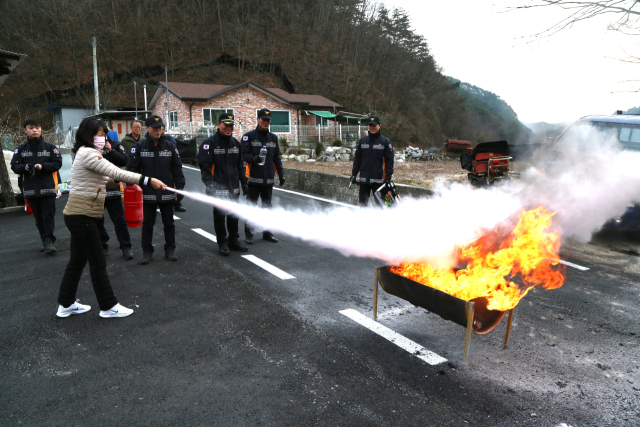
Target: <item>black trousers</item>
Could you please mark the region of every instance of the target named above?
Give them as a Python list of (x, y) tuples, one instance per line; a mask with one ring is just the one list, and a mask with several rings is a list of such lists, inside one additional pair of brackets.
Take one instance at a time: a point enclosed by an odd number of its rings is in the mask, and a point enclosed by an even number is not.
[(175, 228), (173, 216), (173, 203), (153, 203), (145, 202), (143, 206), (142, 241), (142, 249), (146, 252), (153, 252), (154, 248), (152, 244), (153, 236), (153, 229), (156, 219), (156, 209), (160, 210), (162, 220), (164, 227), (164, 231), (165, 243), (164, 248), (165, 250), (169, 248), (175, 249)]
[(359, 205), (363, 207), (367, 207), (371, 193), (376, 191), (383, 183), (377, 183), (369, 184), (361, 183), (359, 190)]
[[(259, 197), (262, 202), (262, 207), (266, 207), (270, 208), (272, 205), (272, 198), (273, 186), (265, 186), (253, 185), (249, 184), (248, 187), (247, 199), (250, 204), (257, 205)], [(249, 223), (245, 221), (245, 237), (252, 237), (254, 233), (253, 232), (253, 227)], [(263, 229), (263, 235), (268, 235), (273, 233)]]
[[(239, 240), (239, 218), (225, 210), (215, 207), (213, 209), (214, 229), (216, 233), (216, 237), (218, 244), (226, 244), (229, 240), (234, 241)], [(229, 198), (238, 202), (239, 196)], [(226, 226), (224, 225), (226, 220)], [(228, 237), (227, 234), (227, 229), (228, 231)]]
[(33, 211), (33, 213), (40, 236), (41, 240), (50, 239), (55, 243), (56, 239), (54, 235), (55, 223), (55, 218), (56, 208), (55, 203), (56, 199), (55, 194), (51, 196), (48, 196), (32, 198), (27, 199)]
[(58, 303), (64, 307), (69, 307), (75, 300), (78, 286), (84, 267), (88, 260), (93, 288), (101, 310), (107, 310), (115, 306), (118, 302), (110, 283), (106, 268), (106, 262), (97, 227), (98, 219), (82, 215), (64, 215), (65, 224), (71, 233), (70, 248), (70, 258), (64, 273), (60, 287), (58, 299)]
[[(123, 203), (120, 196), (118, 198), (105, 199), (105, 207), (114, 226), (115, 232), (120, 245), (120, 248), (132, 246), (127, 224), (125, 220)], [(104, 226), (104, 215), (98, 223), (98, 228), (102, 245), (104, 248), (108, 247), (108, 242), (110, 238)]]

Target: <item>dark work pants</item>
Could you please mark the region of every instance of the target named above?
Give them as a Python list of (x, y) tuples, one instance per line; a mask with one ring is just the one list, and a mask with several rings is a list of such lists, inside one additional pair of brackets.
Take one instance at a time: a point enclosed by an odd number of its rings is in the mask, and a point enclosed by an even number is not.
[[(114, 226), (115, 232), (120, 245), (120, 248), (132, 246), (127, 224), (125, 220), (123, 203), (120, 196), (118, 198), (105, 199), (105, 207)], [(98, 221), (98, 228), (103, 248), (104, 247), (108, 247), (109, 236), (104, 226), (104, 216)]]
[(27, 199), (32, 209), (38, 230), (39, 230), (41, 240), (50, 239), (55, 243), (56, 239), (54, 235), (55, 223), (55, 216), (56, 208), (55, 203), (56, 199), (55, 194), (51, 196), (48, 196), (32, 198)]
[(64, 215), (64, 221), (71, 234), (70, 247), (70, 257), (59, 289), (58, 303), (64, 307), (68, 307), (75, 302), (77, 289), (84, 267), (88, 260), (93, 288), (101, 310), (107, 310), (119, 303), (113, 292), (107, 272), (104, 252), (101, 244), (97, 226), (98, 218), (94, 218), (83, 215)]
[(175, 249), (175, 228), (173, 216), (173, 203), (153, 203), (145, 202), (143, 206), (142, 241), (142, 248), (144, 252), (153, 252), (154, 248), (152, 244), (153, 236), (153, 229), (156, 219), (156, 209), (160, 210), (162, 220), (164, 227), (164, 231), (165, 243), (164, 248), (165, 250), (169, 248)]
[[(371, 193), (376, 191), (379, 187), (383, 185), (382, 183), (377, 183), (369, 184), (361, 183), (359, 191), (359, 205), (363, 207), (367, 207)], [(374, 206), (378, 204), (374, 203)]]
[[(239, 217), (229, 213), (225, 210), (215, 207), (213, 208), (214, 228), (218, 244), (225, 244), (229, 241), (235, 241), (239, 240)], [(237, 203), (239, 196), (237, 197), (232, 197), (231, 200), (235, 200)], [(227, 235), (227, 229), (228, 231), (228, 238)], [(225, 224), (225, 219), (226, 221), (226, 227)]]
[[(259, 197), (262, 201), (262, 207), (270, 208), (272, 205), (272, 196), (273, 186), (265, 186), (253, 185), (249, 184), (248, 187), (247, 199), (250, 204), (257, 205)], [(245, 221), (245, 237), (252, 237), (254, 233), (253, 232), (253, 227), (250, 226), (248, 222)], [(267, 230), (263, 230), (263, 235), (268, 235), (273, 234)]]

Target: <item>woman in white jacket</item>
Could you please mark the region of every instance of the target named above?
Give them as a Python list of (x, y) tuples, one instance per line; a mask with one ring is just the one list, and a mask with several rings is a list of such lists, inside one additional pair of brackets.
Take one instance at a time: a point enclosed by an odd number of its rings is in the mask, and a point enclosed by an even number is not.
[(162, 189), (166, 187), (161, 181), (121, 169), (101, 157), (108, 129), (102, 119), (85, 119), (78, 129), (73, 150), (75, 157), (71, 170), (71, 187), (68, 201), (64, 210), (64, 221), (71, 234), (70, 259), (65, 271), (59, 291), (57, 317), (64, 317), (89, 311), (92, 307), (80, 303), (75, 298), (78, 285), (84, 266), (89, 262), (92, 283), (100, 308), (100, 316), (104, 318), (126, 317), (134, 311), (119, 304), (111, 286), (106, 268), (106, 262), (97, 226), (98, 220), (104, 215), (104, 204), (107, 186), (113, 186), (113, 180), (133, 184), (150, 185), (155, 189)]

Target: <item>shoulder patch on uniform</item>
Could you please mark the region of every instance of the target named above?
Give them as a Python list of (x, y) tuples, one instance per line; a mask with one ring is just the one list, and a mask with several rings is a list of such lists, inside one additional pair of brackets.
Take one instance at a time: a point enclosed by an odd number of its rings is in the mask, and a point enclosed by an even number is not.
[(243, 136), (242, 141), (248, 141), (249, 137), (248, 139), (248, 136), (244, 135), (246, 136)]
[(59, 150), (57, 148), (52, 151), (56, 154), (59, 154)]
[(134, 146), (133, 148), (132, 146), (131, 151), (132, 154), (136, 152), (136, 148)]
[(203, 146), (203, 150), (209, 150), (209, 146), (208, 144), (204, 144)]
[(175, 147), (175, 151), (178, 156), (180, 156), (179, 153), (178, 149), (176, 148)]
[(390, 145), (389, 143), (389, 148), (392, 149), (393, 148), (391, 143)]
[(15, 148), (14, 154), (18, 154), (18, 151), (20, 150), (16, 149)]

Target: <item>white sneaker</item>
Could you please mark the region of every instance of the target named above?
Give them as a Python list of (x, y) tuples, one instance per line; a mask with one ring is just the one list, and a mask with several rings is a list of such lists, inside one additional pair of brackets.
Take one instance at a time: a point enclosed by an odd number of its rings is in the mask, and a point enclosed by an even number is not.
[(100, 317), (107, 318), (112, 318), (125, 317), (131, 315), (134, 311), (121, 305), (118, 302), (115, 306), (108, 310), (100, 311)]
[(61, 305), (59, 305), (56, 315), (63, 318), (68, 317), (73, 314), (79, 314), (87, 312), (91, 310), (91, 306), (87, 305), (80, 304), (78, 299), (72, 304), (67, 308), (65, 308)]

